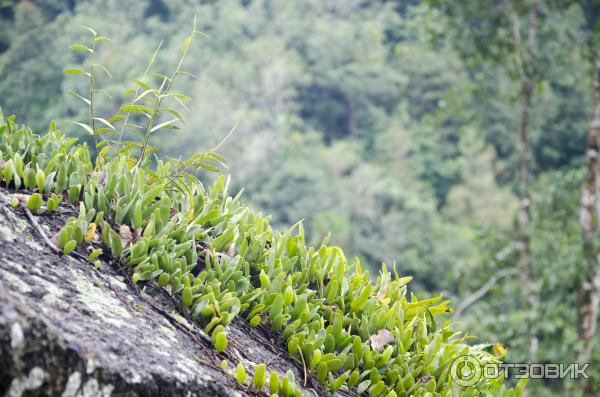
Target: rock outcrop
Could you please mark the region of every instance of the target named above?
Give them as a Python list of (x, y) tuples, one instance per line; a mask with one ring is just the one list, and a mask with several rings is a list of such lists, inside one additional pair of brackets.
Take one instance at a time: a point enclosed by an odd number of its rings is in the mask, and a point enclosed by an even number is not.
[[(229, 348), (222, 354), (217, 354), (206, 334), (183, 316), (175, 301), (165, 292), (152, 285), (135, 286), (117, 265), (105, 262), (97, 269), (89, 263), (53, 253), (44, 242), (38, 230), (27, 218), (21, 208), (13, 208), (8, 202), (20, 194), (0, 189), (0, 396), (14, 397), (21, 396), (226, 396), (263, 395), (246, 385), (240, 387), (228, 373), (241, 360), (250, 373), (257, 363), (266, 363), (269, 369), (283, 374), (290, 369), (295, 372), (298, 385), (304, 385), (304, 375), (301, 364), (291, 361), (284, 346), (263, 327), (251, 328), (244, 321), (236, 320), (228, 329)], [(62, 204), (59, 212), (35, 217), (46, 236), (54, 235), (68, 216), (76, 215), (74, 209)], [(309, 374), (303, 393), (309, 395), (328, 395)], [(228, 369), (224, 372), (220, 367), (223, 358), (229, 361)]]

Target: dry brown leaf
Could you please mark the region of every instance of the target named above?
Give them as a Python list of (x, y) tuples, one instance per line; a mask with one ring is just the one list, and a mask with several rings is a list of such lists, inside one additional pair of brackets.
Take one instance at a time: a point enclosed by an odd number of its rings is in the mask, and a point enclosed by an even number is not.
[(58, 246), (58, 237), (59, 233), (57, 233), (53, 235), (50, 239), (51, 242), (56, 246)]
[(392, 332), (386, 329), (381, 329), (377, 334), (370, 336), (371, 345), (374, 350), (379, 349), (389, 344), (394, 342), (395, 338)]
[(425, 374), (420, 377), (418, 382), (416, 383), (423, 384), (427, 384), (432, 377), (432, 375), (430, 374)]
[(119, 226), (119, 234), (123, 243), (123, 247), (125, 247), (131, 243), (134, 239), (134, 237), (129, 226), (124, 224)]
[(91, 176), (97, 176), (99, 184), (104, 185), (106, 181), (106, 172), (102, 171), (92, 172)]
[(235, 255), (235, 243), (232, 243), (229, 247), (227, 254), (230, 258), (233, 258)]

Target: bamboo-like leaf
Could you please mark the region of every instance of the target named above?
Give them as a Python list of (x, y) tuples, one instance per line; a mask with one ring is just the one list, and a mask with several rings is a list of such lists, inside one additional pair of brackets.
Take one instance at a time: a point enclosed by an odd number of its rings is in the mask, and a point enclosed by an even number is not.
[[(95, 132), (97, 133), (95, 134), (100, 134), (108, 132), (112, 132), (118, 135), (118, 132), (114, 129), (112, 128), (103, 127), (99, 128), (96, 128)], [(98, 145), (100, 143), (99, 141)]]
[(124, 97), (128, 97), (137, 93), (137, 89), (135, 88), (131, 88), (124, 91), (123, 95)]
[(85, 26), (82, 25), (81, 28), (85, 29), (92, 33), (94, 35), (92, 36), (97, 36), (97, 32), (93, 29), (91, 27)]
[[(133, 124), (129, 123), (124, 126), (129, 127), (130, 127), (138, 129), (140, 129), (140, 130), (144, 128), (143, 126), (135, 124)], [(143, 134), (141, 137), (143, 138)]]
[(178, 99), (189, 101), (192, 101), (192, 98), (186, 95), (179, 93), (170, 93), (172, 92), (160, 95), (161, 98), (174, 97)]
[(91, 103), (89, 99), (84, 97), (77, 93), (72, 91), (69, 91), (68, 94), (83, 101), (89, 106)]
[(72, 44), (74, 45), (69, 45), (69, 48), (76, 51), (87, 52), (91, 53), (95, 52), (90, 48), (85, 45), (77, 44)]
[(162, 128), (166, 128), (172, 124), (173, 123), (177, 121), (177, 119), (173, 119), (168, 121), (167, 121), (157, 125), (153, 127), (150, 131), (150, 132), (154, 132)]
[(85, 75), (89, 77), (90, 75), (89, 73), (82, 70), (83, 69), (75, 68), (71, 68), (67, 69), (64, 69), (63, 72), (64, 74), (71, 75)]
[(97, 117), (95, 117), (94, 120), (96, 120), (100, 122), (108, 127), (112, 129), (115, 129), (115, 127), (107, 120), (103, 118)]
[(122, 141), (123, 144), (133, 147), (140, 147), (143, 145), (139, 142), (135, 141)]
[(206, 155), (214, 158), (220, 162), (225, 163), (227, 163), (227, 161), (223, 156), (218, 153), (214, 151), (211, 150), (207, 152)]
[(75, 124), (85, 129), (90, 135), (94, 135), (94, 132), (91, 126), (87, 124), (78, 122), (71, 121), (67, 121), (73, 124)]
[(112, 78), (112, 74), (110, 72), (104, 65), (98, 64), (92, 64), (91, 66), (98, 68), (104, 71), (109, 77), (110, 78)]
[(105, 91), (101, 89), (99, 89), (95, 88), (91, 90), (92, 93), (96, 93), (104, 95), (111, 100), (113, 100), (112, 96)]
[(152, 109), (146, 106), (138, 104), (128, 103), (123, 105), (119, 108), (118, 112), (124, 113), (141, 114), (150, 114), (152, 111)]
[(168, 108), (162, 107), (157, 110), (161, 111), (164, 111), (169, 113), (176, 117), (182, 124), (185, 124), (185, 121), (181, 114), (175, 110), (171, 108)]
[(175, 74), (178, 75), (179, 75), (191, 77), (197, 79), (200, 77), (198, 76), (186, 71), (179, 71)]
[(125, 119), (125, 116), (118, 114), (120, 115), (116, 115), (109, 118), (108, 121), (111, 123), (115, 123), (119, 121), (121, 121)]
[(158, 78), (159, 79), (164, 81), (165, 80), (169, 81), (172, 79), (167, 76), (163, 74), (155, 72), (154, 71), (151, 75)]
[(217, 173), (218, 171), (219, 173), (219, 168), (213, 165), (206, 163), (200, 163), (199, 166), (209, 171)]
[(156, 95), (156, 90), (153, 89), (149, 89), (143, 92), (133, 100), (134, 103), (139, 101), (147, 96), (147, 95), (152, 93)]
[(176, 97), (175, 96), (176, 101), (185, 109), (189, 112), (191, 110), (187, 107), (188, 106), (184, 104), (182, 100)]
[(183, 53), (187, 52), (187, 51), (192, 40), (193, 39), (193, 35), (191, 35), (187, 37), (182, 46), (180, 51)]
[(146, 90), (152, 90), (152, 88), (150, 86), (140, 79), (137, 79), (133, 81), (143, 89)]
[(198, 34), (204, 36), (206, 38), (211, 38), (211, 36), (206, 33), (202, 32), (203, 31), (194, 30), (194, 34)]

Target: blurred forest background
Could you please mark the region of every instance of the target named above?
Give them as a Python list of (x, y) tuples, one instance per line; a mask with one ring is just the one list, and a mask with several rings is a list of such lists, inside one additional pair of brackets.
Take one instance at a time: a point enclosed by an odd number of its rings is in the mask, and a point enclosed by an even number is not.
[[(502, 342), (508, 346), (508, 362), (591, 362), (592, 381), (585, 386), (588, 395), (600, 395), (600, 348), (590, 349), (599, 336), (577, 332), (591, 272), (581, 231), (579, 208), (586, 175), (586, 149), (591, 117), (594, 70), (600, 20), (600, 0), (427, 0), (369, 1), (353, 0), (22, 0), (0, 0), (0, 107), (41, 133), (54, 118), (64, 131), (89, 139), (66, 120), (85, 120), (87, 110), (66, 92), (83, 88), (76, 79), (65, 78), (61, 70), (79, 65), (84, 59), (66, 47), (88, 39), (83, 24), (114, 40), (94, 55), (113, 72), (99, 84), (116, 99), (140, 76), (156, 47), (165, 40), (156, 64), (172, 71), (181, 42), (188, 35), (196, 12), (199, 30), (210, 36), (194, 42), (184, 68), (199, 78), (179, 80), (179, 90), (194, 98), (182, 129), (154, 142), (163, 156), (185, 157), (216, 145), (236, 123), (237, 131), (223, 148), (234, 186), (245, 189), (245, 201), (271, 215), (273, 224), (283, 229), (302, 219), (314, 245), (331, 231), (331, 241), (375, 270), (384, 262), (415, 278), (412, 288), (419, 297), (444, 292), (458, 309), (455, 318), (482, 342)], [(573, 389), (572, 381), (531, 380), (530, 395), (565, 395)], [(96, 104), (101, 114), (114, 114), (114, 100)]]

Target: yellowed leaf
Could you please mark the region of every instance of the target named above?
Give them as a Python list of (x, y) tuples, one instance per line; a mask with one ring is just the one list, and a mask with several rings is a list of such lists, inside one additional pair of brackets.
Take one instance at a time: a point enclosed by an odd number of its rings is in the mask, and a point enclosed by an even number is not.
[(86, 232), (84, 236), (84, 241), (87, 242), (91, 242), (94, 237), (96, 230), (96, 224), (92, 222), (92, 223), (89, 224)]

